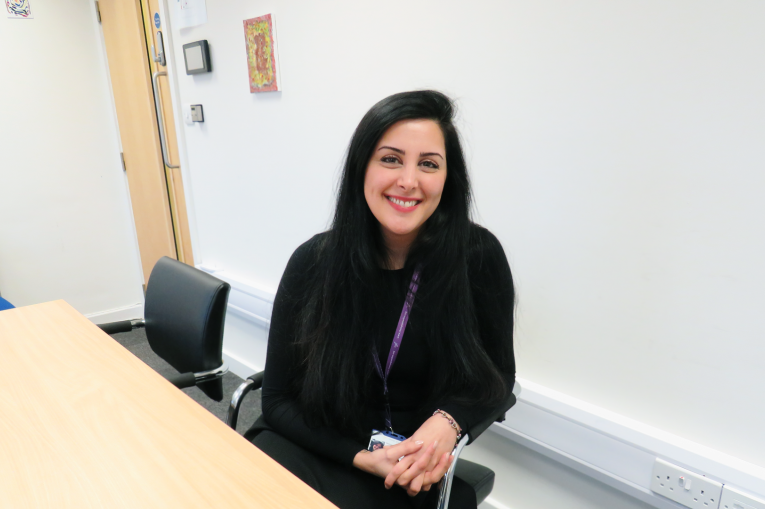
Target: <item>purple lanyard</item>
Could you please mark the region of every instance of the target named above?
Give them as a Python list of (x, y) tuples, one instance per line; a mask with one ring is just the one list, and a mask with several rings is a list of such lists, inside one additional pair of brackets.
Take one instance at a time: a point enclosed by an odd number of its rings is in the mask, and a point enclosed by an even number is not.
[(404, 333), (414, 301), (418, 286), (421, 266), (417, 266), (414, 270), (405, 301), (394, 336), (389, 353), (384, 374), (382, 368), (379, 356), (376, 351), (372, 351), (378, 375), (382, 378), (385, 398), (386, 414), (385, 418), (387, 428), (392, 431), (391, 413), (389, 399), (389, 395), (387, 383), (388, 376), (392, 366), (394, 364), (398, 354)]

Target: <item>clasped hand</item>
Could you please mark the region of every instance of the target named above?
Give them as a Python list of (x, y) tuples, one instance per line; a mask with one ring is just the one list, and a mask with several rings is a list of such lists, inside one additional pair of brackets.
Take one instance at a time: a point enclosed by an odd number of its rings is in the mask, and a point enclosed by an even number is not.
[(396, 485), (405, 489), (410, 496), (415, 496), (421, 491), (427, 491), (444, 476), (453, 461), (452, 452), (456, 437), (456, 431), (440, 416), (433, 416), (424, 423), (413, 436), (402, 442), (393, 446), (387, 446), (372, 452), (363, 451), (356, 455), (354, 466), (385, 479), (386, 489)]

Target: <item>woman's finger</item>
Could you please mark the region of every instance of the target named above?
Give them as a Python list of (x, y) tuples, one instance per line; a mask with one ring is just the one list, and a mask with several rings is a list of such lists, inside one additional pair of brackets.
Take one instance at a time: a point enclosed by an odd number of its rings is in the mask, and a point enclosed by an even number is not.
[(407, 440), (395, 445), (383, 448), (386, 452), (388, 458), (392, 460), (415, 453), (423, 447), (423, 441), (418, 441)]
[(420, 492), (424, 478), (425, 474), (421, 474), (414, 478), (409, 484), (407, 490), (407, 494), (411, 497), (416, 496)]
[(438, 442), (434, 442), (411, 466), (396, 479), (396, 483), (403, 487), (408, 486), (412, 479), (426, 472), (426, 468), (429, 463), (435, 451)]
[(454, 456), (448, 453), (444, 453), (441, 457), (435, 469), (426, 473), (424, 481), (424, 484), (434, 484), (441, 480), (444, 476), (454, 460)]
[(408, 469), (416, 460), (416, 459), (413, 455), (409, 455), (404, 457), (399, 461), (395, 464), (386, 477), (384, 481), (385, 486), (388, 490), (396, 483), (400, 475)]
[(444, 476), (453, 461), (453, 456), (445, 452), (441, 457), (435, 469), (431, 471), (427, 472), (424, 480), (424, 484), (435, 484), (439, 482)]
[(442, 456), (434, 452), (430, 461), (426, 468), (426, 471), (431, 471), (435, 469), (441, 457)]

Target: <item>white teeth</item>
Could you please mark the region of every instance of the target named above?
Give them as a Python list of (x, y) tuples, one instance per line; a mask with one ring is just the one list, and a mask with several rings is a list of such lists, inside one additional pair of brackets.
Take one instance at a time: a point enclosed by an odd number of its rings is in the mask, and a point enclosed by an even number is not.
[(417, 204), (418, 202), (417, 200), (409, 201), (404, 201), (391, 197), (386, 197), (392, 202), (400, 206), (405, 207), (411, 207)]

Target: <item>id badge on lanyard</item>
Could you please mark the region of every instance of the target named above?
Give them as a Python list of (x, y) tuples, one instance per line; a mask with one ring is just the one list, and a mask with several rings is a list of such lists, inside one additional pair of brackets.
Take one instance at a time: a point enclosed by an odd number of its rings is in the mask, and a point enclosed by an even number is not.
[(388, 431), (382, 431), (374, 430), (367, 449), (371, 452), (384, 447), (394, 445), (406, 440), (405, 436)]
[[(383, 381), (383, 385), (385, 402), (385, 423), (387, 430), (381, 432), (374, 429), (368, 450), (373, 451), (373, 441), (381, 442), (385, 445), (392, 445), (406, 439), (406, 437), (393, 432), (391, 417), (391, 412), (387, 382), (388, 376), (398, 354), (405, 330), (414, 301), (418, 287), (421, 268), (419, 264), (415, 269), (411, 279), (405, 301), (393, 339), (387, 360), (384, 372), (379, 357), (376, 351), (372, 351), (376, 371)], [(396, 440), (394, 443), (388, 443), (392, 440)]]

